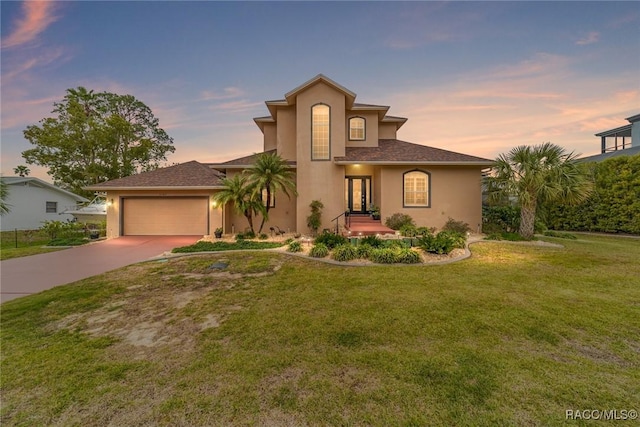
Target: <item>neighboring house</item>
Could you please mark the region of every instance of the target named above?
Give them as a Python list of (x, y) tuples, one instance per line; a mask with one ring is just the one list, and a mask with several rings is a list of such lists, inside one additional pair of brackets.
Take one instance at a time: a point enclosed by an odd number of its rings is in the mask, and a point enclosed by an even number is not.
[[(310, 213), (309, 205), (314, 199), (324, 203), (322, 228), (335, 229), (333, 219), (348, 211), (353, 215), (366, 214), (372, 205), (378, 206), (383, 219), (397, 212), (410, 214), (419, 226), (442, 227), (450, 217), (467, 223), (475, 230), (481, 223), (481, 172), (494, 163), (487, 159), (398, 140), (397, 132), (408, 119), (387, 115), (389, 106), (355, 103), (356, 94), (321, 74), (285, 94), (285, 99), (265, 102), (270, 115), (253, 119), (264, 135), (263, 152), (275, 152), (285, 159), (296, 173), (297, 197), (288, 198), (282, 193), (275, 194), (266, 229), (273, 225), (288, 231), (308, 232), (307, 217)], [(194, 161), (96, 185), (87, 189), (107, 192), (108, 238), (129, 234), (211, 234), (215, 228), (222, 226), (226, 233), (242, 231), (247, 227), (247, 220), (230, 206), (215, 206), (212, 199), (224, 176), (231, 177), (251, 166), (257, 154), (222, 162), (205, 164)]]
[(35, 177), (0, 177), (8, 186), (8, 196), (6, 201), (9, 205), (10, 212), (0, 217), (0, 224), (3, 231), (16, 229), (25, 230), (39, 229), (45, 221), (49, 220), (56, 221), (74, 220), (72, 215), (62, 213), (67, 209), (71, 208), (82, 202), (88, 202), (86, 198), (64, 190)]
[(632, 156), (640, 153), (640, 114), (625, 118), (630, 124), (596, 134), (601, 139), (601, 153), (596, 155), (581, 158), (580, 161), (589, 162), (597, 162), (605, 160), (609, 158), (624, 155)]

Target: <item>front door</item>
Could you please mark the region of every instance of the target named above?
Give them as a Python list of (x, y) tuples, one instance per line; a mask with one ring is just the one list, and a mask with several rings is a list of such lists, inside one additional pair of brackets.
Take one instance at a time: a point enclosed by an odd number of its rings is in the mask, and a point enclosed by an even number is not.
[(368, 212), (368, 207), (371, 203), (371, 199), (370, 195), (371, 191), (371, 177), (367, 176), (353, 176), (345, 178), (345, 203), (350, 213), (359, 214), (364, 214)]

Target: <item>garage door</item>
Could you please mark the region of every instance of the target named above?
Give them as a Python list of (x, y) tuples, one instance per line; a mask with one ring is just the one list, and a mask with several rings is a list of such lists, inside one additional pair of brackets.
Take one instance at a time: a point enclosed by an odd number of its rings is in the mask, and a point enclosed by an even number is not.
[(203, 235), (208, 234), (208, 198), (185, 198), (179, 197), (173, 198), (166, 197), (162, 198), (131, 198), (123, 199), (123, 235)]

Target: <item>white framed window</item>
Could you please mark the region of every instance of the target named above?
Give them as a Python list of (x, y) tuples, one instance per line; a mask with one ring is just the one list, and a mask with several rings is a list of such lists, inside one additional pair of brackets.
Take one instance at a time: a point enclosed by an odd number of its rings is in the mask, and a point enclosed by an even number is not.
[(317, 104), (312, 107), (312, 125), (311, 148), (311, 160), (330, 160), (330, 106), (323, 104)]
[(353, 117), (349, 119), (349, 140), (366, 140), (365, 127), (366, 122), (364, 118), (360, 117)]
[(419, 170), (415, 170), (404, 173), (403, 178), (403, 207), (430, 207), (430, 174)]
[(57, 213), (57, 202), (53, 201), (46, 201), (46, 205), (45, 210), (46, 213)]

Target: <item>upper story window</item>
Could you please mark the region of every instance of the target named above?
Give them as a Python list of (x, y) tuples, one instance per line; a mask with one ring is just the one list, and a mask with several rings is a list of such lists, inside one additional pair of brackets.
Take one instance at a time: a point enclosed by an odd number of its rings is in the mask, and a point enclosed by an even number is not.
[(312, 125), (311, 156), (312, 160), (330, 160), (330, 107), (324, 104), (317, 104), (312, 107)]
[[(276, 207), (275, 206), (275, 193), (271, 191), (270, 196), (269, 207), (272, 208)], [(260, 200), (264, 202), (267, 198), (267, 191), (266, 189), (262, 189), (261, 193)]]
[(365, 119), (361, 117), (354, 117), (349, 119), (349, 140), (365, 140)]
[(407, 172), (403, 175), (403, 207), (430, 207), (430, 174), (417, 170), (413, 171)]
[(57, 213), (57, 202), (53, 201), (47, 201), (46, 203), (46, 207), (45, 209), (46, 213)]

